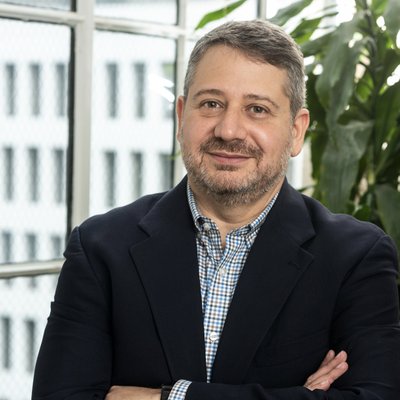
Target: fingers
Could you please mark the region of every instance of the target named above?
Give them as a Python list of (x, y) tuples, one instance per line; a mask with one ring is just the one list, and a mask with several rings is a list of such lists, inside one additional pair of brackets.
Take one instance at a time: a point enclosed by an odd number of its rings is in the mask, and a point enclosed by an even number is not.
[(319, 389), (322, 390), (328, 390), (333, 382), (341, 376), (348, 370), (347, 357), (347, 352), (342, 351), (335, 356), (334, 350), (330, 350), (325, 357), (320, 366), (318, 370), (308, 378), (304, 386), (311, 390)]
[(320, 366), (320, 368), (328, 364), (329, 362), (335, 358), (335, 352), (333, 350), (329, 350), (325, 357)]

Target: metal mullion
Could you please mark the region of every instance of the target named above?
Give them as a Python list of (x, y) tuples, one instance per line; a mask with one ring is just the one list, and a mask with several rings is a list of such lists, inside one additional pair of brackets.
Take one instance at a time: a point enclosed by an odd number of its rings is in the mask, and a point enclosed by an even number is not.
[(0, 17), (16, 19), (32, 22), (44, 22), (61, 24), (71, 26), (75, 26), (83, 21), (83, 17), (75, 12), (49, 9), (14, 5), (0, 4)]
[(184, 33), (180, 26), (172, 25), (165, 25), (138, 21), (134, 21), (126, 19), (115, 18), (99, 16), (94, 16), (95, 29), (99, 30), (116, 31), (116, 32), (131, 33), (147, 35), (160, 36), (170, 38), (176, 38)]
[(70, 143), (72, 150), (72, 179), (70, 211), (70, 218), (69, 225), (73, 227), (79, 224), (89, 216), (90, 203), (90, 176), (91, 154), (91, 132), (92, 128), (91, 124), (92, 108), (92, 79), (93, 63), (92, 59), (93, 47), (94, 25), (94, 12), (95, 0), (77, 0), (77, 13), (82, 18), (82, 22), (75, 27), (74, 38), (74, 45), (73, 120), (73, 128), (72, 143)]
[(257, 18), (264, 20), (266, 19), (267, 13), (267, 0), (258, 0), (257, 5)]
[[(188, 39), (187, 22), (187, 0), (178, 0), (178, 23), (181, 33), (178, 37), (177, 41), (176, 56), (177, 57), (176, 64), (175, 100), (176, 101), (179, 95), (183, 94), (183, 87), (186, 68), (185, 52), (186, 48), (186, 43)], [(180, 181), (185, 169), (183, 162), (181, 157), (174, 157), (173, 170), (173, 180), (172, 184), (175, 185)], [(177, 154), (177, 149), (179, 149), (179, 144), (174, 134), (174, 153)], [(174, 125), (175, 132), (176, 132), (178, 125), (177, 117), (175, 112)]]
[(49, 274), (55, 274), (59, 272), (64, 261), (62, 258), (58, 260), (44, 261), (32, 262), (20, 263), (1, 265), (0, 272), (0, 279), (12, 278), (24, 276), (33, 276)]

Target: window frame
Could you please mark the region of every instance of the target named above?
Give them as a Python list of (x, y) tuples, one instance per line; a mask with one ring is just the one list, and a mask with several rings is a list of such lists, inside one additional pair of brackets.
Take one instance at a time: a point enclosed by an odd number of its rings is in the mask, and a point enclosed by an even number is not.
[[(94, 15), (95, 5), (95, 0), (75, 0), (75, 11), (67, 11), (0, 3), (0, 18), (9, 18), (26, 21), (50, 23), (70, 27), (72, 31), (70, 67), (68, 84), (69, 96), (69, 148), (66, 156), (67, 164), (67, 234), (74, 227), (89, 217), (90, 179), (92, 116), (92, 76), (93, 64), (92, 55), (94, 35), (96, 31), (110, 31), (122, 33), (132, 33), (174, 39), (176, 43), (175, 66), (175, 95), (182, 93), (184, 76), (186, 67), (185, 62), (186, 42), (195, 38), (192, 31), (186, 25), (187, 4), (188, 0), (177, 0), (177, 25), (165, 25), (158, 22), (145, 22)], [(11, 264), (2, 264), (0, 271), (0, 278), (7, 278), (19, 276), (31, 276), (48, 273), (56, 273), (60, 271), (63, 259), (46, 261)], [(173, 184), (177, 183), (181, 178), (184, 172), (183, 162), (177, 158), (172, 165)], [(267, 0), (257, 0), (257, 15), (261, 18), (265, 18)]]

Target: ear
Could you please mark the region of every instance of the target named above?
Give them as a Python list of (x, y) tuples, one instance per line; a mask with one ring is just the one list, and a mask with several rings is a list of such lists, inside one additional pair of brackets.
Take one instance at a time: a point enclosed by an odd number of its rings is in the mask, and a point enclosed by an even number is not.
[(301, 108), (298, 112), (295, 118), (292, 128), (292, 136), (293, 138), (291, 156), (293, 157), (297, 156), (300, 152), (303, 146), (305, 135), (309, 125), (310, 119), (309, 112), (306, 108)]
[(177, 121), (178, 123), (176, 137), (177, 135), (178, 142), (180, 139), (183, 122), (183, 117), (185, 105), (185, 97), (183, 96), (179, 96), (176, 103), (176, 107)]

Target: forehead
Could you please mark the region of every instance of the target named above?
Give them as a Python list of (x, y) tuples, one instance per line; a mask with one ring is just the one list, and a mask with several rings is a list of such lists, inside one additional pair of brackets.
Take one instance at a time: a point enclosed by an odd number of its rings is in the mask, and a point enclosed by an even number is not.
[(286, 70), (274, 66), (270, 64), (256, 59), (239, 50), (219, 44), (211, 47), (205, 52), (198, 64), (189, 89), (189, 97), (200, 90), (209, 89), (218, 89), (224, 92), (239, 95), (247, 95), (248, 93), (273, 94), (278, 97), (283, 96), (287, 98), (285, 89), (288, 79)]

